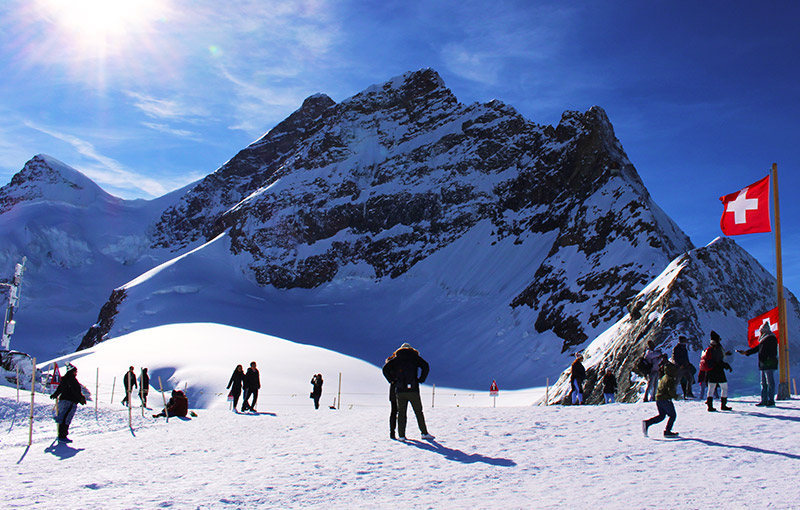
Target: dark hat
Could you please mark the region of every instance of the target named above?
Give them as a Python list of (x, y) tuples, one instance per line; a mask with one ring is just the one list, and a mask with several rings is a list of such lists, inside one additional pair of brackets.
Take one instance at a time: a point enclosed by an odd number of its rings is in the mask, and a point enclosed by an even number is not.
[(717, 332), (712, 330), (710, 333), (710, 337), (712, 341), (716, 341), (718, 343), (722, 340)]

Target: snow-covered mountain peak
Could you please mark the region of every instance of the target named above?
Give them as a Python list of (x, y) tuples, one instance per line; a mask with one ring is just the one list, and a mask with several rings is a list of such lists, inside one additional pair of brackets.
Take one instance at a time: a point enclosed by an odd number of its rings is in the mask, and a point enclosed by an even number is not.
[(0, 211), (7, 211), (16, 204), (23, 201), (44, 200), (64, 203), (76, 206), (87, 206), (98, 202), (113, 203), (121, 200), (103, 191), (93, 180), (66, 164), (50, 156), (40, 154), (35, 156), (25, 164), (22, 170), (13, 176), (9, 184), (0, 189)]

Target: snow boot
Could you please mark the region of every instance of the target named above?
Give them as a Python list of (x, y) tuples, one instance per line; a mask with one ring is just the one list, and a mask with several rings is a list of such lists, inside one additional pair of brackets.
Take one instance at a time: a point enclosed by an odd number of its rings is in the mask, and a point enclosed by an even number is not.
[(713, 397), (709, 397), (706, 399), (707, 409), (709, 412), (713, 412), (717, 410), (713, 407)]
[(648, 437), (648, 430), (649, 426), (647, 422), (647, 420), (643, 420), (642, 423), (642, 430), (644, 437)]
[(671, 437), (675, 437), (679, 436), (679, 433), (677, 432), (664, 430), (663, 436), (668, 438)]
[(390, 430), (390, 439), (396, 439), (395, 431), (394, 430)]
[(59, 425), (58, 438), (59, 442), (63, 442), (68, 443), (73, 441), (67, 437), (68, 433), (68, 425), (60, 424)]
[(733, 409), (729, 407), (727, 405), (727, 399), (726, 397), (722, 397), (721, 400), (721, 405), (720, 409), (722, 410), (729, 411)]

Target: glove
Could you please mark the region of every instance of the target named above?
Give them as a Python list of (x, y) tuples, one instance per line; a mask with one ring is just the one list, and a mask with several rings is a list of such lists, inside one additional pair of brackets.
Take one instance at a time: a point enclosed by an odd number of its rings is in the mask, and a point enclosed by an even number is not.
[(730, 371), (732, 371), (732, 367), (726, 362), (723, 366), (723, 369)]
[(58, 397), (57, 396), (56, 394), (52, 394), (49, 398), (54, 400)]
[(86, 400), (85, 396), (81, 395), (80, 402), (82, 405), (86, 405)]

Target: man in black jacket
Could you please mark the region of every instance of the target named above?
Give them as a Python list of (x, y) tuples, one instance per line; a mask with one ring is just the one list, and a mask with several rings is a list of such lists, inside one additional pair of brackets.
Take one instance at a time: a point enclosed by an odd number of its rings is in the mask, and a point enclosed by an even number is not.
[(388, 382), (396, 387), (396, 397), (398, 412), (398, 432), (400, 440), (406, 440), (407, 407), (410, 402), (414, 411), (421, 434), (422, 439), (435, 439), (432, 435), (428, 433), (425, 422), (419, 390), (419, 384), (425, 382), (430, 369), (428, 363), (420, 356), (418, 351), (404, 342), (383, 367), (383, 373)]
[(755, 405), (771, 407), (775, 406), (775, 386), (774, 373), (778, 366), (778, 341), (769, 324), (764, 322), (760, 331), (759, 344), (751, 349), (745, 350), (737, 350), (737, 352), (748, 356), (758, 351), (758, 363), (761, 374), (761, 401)]
[(130, 397), (133, 391), (133, 389), (137, 388), (137, 378), (134, 371), (134, 367), (130, 365), (129, 370), (123, 377), (123, 390), (125, 391), (125, 395), (122, 401), (122, 405), (130, 406)]
[(71, 366), (61, 381), (55, 392), (51, 395), (50, 399), (59, 399), (57, 405), (58, 411), (56, 419), (58, 426), (58, 440), (61, 442), (73, 442), (67, 437), (69, 426), (79, 403), (82, 405), (86, 405), (86, 399), (82, 393), (80, 384), (77, 380), (77, 367)]
[(677, 378), (682, 388), (684, 400), (688, 398), (695, 398), (692, 391), (693, 377), (688, 351), (688, 339), (684, 336), (679, 336), (679, 341), (672, 350), (672, 360), (678, 367), (678, 374)]
[[(255, 361), (253, 361), (245, 374), (243, 384), (243, 393), (242, 412), (249, 410), (256, 412), (256, 406), (258, 395), (258, 391), (260, 388), (260, 376)], [(252, 396), (252, 402), (249, 402), (250, 396)]]

